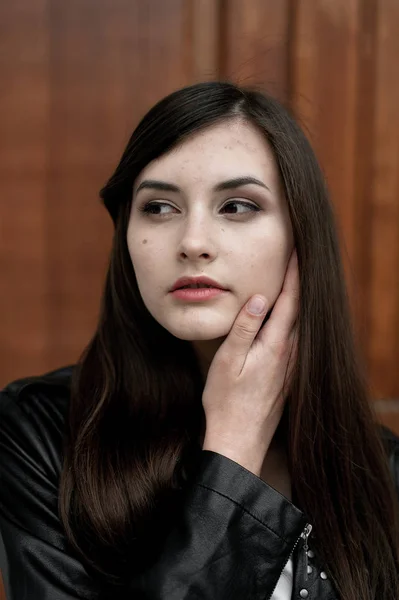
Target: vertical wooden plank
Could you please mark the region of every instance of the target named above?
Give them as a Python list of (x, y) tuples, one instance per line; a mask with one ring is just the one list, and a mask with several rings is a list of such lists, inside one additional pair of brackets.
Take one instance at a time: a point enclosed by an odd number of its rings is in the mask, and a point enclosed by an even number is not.
[(376, 36), (377, 0), (369, 0), (360, 4), (357, 55), (357, 94), (355, 118), (356, 135), (354, 165), (354, 199), (355, 207), (354, 264), (355, 273), (354, 282), (356, 299), (355, 312), (357, 330), (359, 345), (366, 368), (370, 370), (369, 340), (370, 336), (369, 328), (371, 299), (370, 295), (371, 283), (371, 272), (370, 268), (371, 260), (371, 206), (373, 195), (372, 175), (373, 171), (374, 147), (374, 133), (376, 58)]
[(380, 0), (377, 4), (377, 30), (375, 108), (375, 137), (373, 142), (374, 158), (374, 176), (370, 218), (371, 226), (371, 260), (370, 265), (371, 279), (370, 343), (371, 374), (377, 396), (394, 397), (399, 398), (399, 371), (397, 366), (399, 353), (399, 175), (399, 69), (399, 3), (395, 0)]
[(288, 92), (287, 82), (288, 72), (288, 53), (287, 49), (290, 21), (289, 0), (248, 0), (244, 3), (239, 0), (224, 0), (222, 13), (223, 25), (221, 40), (221, 76), (234, 81), (242, 85), (255, 85), (261, 87), (282, 100), (286, 99)]
[[(105, 269), (111, 242), (112, 226), (99, 201), (98, 192), (108, 175), (108, 170), (117, 157), (117, 146), (127, 115), (127, 105), (123, 106), (125, 86), (130, 74), (122, 70), (119, 57), (115, 57), (116, 74), (110, 70), (107, 58), (107, 31), (103, 24), (112, 16), (101, 3), (71, 1), (67, 3), (52, 0), (49, 27), (51, 46), (50, 63), (51, 103), (49, 109), (50, 130), (48, 147), (49, 157), (49, 170), (46, 195), (49, 295), (49, 334), (45, 360), (50, 369), (66, 363), (74, 362), (87, 342), (95, 326)], [(124, 109), (118, 118), (117, 113), (108, 120), (108, 107)], [(123, 29), (121, 29), (121, 45), (125, 42)]]
[(47, 326), (47, 298), (45, 218), (45, 195), (47, 168), (46, 142), (48, 131), (48, 115), (47, 111), (49, 99), (48, 70), (47, 0), (21, 0), (17, 3), (6, 2), (0, 3), (0, 70), (2, 85), (0, 100), (0, 289), (1, 338), (0, 351), (0, 386), (5, 384), (7, 380), (24, 371), (26, 375), (42, 370), (44, 366)]
[(187, 50), (187, 54), (190, 58), (190, 62), (188, 66), (188, 71), (193, 82), (211, 80), (217, 79), (219, 75), (219, 57), (220, 31), (224, 17), (221, 11), (221, 4), (220, 0), (191, 0), (184, 4), (184, 9), (188, 9), (188, 15), (187, 24), (185, 27), (188, 36), (186, 46)]
[(340, 229), (345, 266), (351, 297), (353, 297), (353, 273), (356, 269), (355, 261), (355, 236), (356, 228), (354, 204), (354, 163), (356, 152), (355, 120), (357, 79), (357, 39), (359, 23), (359, 0), (323, 0), (317, 3), (310, 0), (297, 0), (294, 42), (291, 47), (292, 75), (292, 105), (299, 120), (310, 137), (326, 175)]

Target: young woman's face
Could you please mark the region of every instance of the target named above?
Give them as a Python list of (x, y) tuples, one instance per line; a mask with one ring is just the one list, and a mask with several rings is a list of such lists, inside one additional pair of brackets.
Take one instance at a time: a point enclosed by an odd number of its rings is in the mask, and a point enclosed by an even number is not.
[[(252, 295), (259, 293), (267, 297), (269, 307), (274, 304), (281, 289), (288, 261), (293, 248), (293, 235), (289, 216), (273, 154), (261, 133), (252, 124), (236, 119), (209, 127), (146, 166), (135, 181), (127, 241), (141, 296), (148, 310), (161, 325), (177, 338), (194, 341), (217, 340), (227, 335), (239, 311)], [(217, 281), (228, 292), (202, 302), (184, 301), (173, 296), (169, 291), (179, 277), (205, 275)], [(161, 191), (150, 186), (155, 182), (177, 187), (176, 191)], [(250, 178), (259, 182), (235, 184), (241, 178)], [(141, 211), (150, 202), (152, 212), (147, 214)], [(225, 189), (217, 188), (225, 183)]]

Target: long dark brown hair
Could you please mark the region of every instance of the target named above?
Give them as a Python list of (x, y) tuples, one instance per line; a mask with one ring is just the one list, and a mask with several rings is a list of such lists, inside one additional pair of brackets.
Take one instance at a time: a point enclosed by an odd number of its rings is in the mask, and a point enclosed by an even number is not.
[(209, 82), (186, 87), (164, 98), (147, 113), (132, 135), (115, 172), (100, 194), (116, 225), (98, 327), (72, 375), (69, 423), (60, 491), (60, 514), (70, 542), (88, 567), (113, 585), (122, 585), (134, 567), (139, 571), (155, 554), (174, 521), (199, 457), (205, 422), (201, 399), (204, 382), (192, 345), (173, 336), (152, 318), (141, 297), (128, 250), (126, 236), (135, 178), (149, 162), (172, 149), (195, 132), (210, 125), (238, 117), (254, 124), (264, 135), (275, 155), (289, 208), (300, 270), (299, 356), (286, 409), (289, 464), (295, 501), (312, 523), (317, 548), (343, 600), (393, 600), (399, 597), (398, 568), (398, 503), (384, 447), (370, 401), (368, 387), (354, 339), (334, 217), (322, 173), (310, 145), (288, 110), (275, 100), (261, 92), (221, 82)]

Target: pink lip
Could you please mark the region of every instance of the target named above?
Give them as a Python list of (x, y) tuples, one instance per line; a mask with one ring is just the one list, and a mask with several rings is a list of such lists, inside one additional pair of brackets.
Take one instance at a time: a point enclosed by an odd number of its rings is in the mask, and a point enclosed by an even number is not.
[(210, 299), (214, 297), (219, 296), (226, 293), (226, 291), (219, 288), (187, 288), (183, 289), (177, 289), (170, 293), (175, 297), (182, 300), (194, 302), (199, 302)]
[(217, 282), (206, 276), (196, 276), (192, 277), (188, 276), (184, 276), (178, 279), (174, 284), (170, 291), (173, 291), (179, 288), (181, 288), (187, 285), (194, 284), (204, 284), (215, 288), (222, 289), (226, 289)]

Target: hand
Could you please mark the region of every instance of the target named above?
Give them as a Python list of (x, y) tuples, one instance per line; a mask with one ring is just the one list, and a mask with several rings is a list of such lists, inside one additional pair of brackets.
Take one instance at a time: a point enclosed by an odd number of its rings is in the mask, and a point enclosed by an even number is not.
[[(203, 449), (215, 451), (232, 459), (259, 476), (263, 461), (282, 415), (297, 355), (297, 319), (299, 307), (299, 280), (296, 250), (294, 248), (288, 264), (282, 290), (265, 325), (261, 326), (268, 309), (267, 302), (261, 314), (251, 314), (248, 310), (248, 302), (240, 311), (227, 337), (217, 351), (210, 366), (202, 398), (206, 419), (206, 430)], [(258, 294), (250, 299), (259, 298)]]

